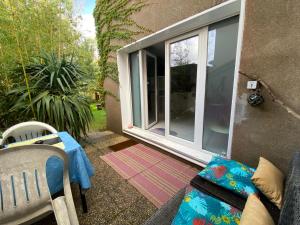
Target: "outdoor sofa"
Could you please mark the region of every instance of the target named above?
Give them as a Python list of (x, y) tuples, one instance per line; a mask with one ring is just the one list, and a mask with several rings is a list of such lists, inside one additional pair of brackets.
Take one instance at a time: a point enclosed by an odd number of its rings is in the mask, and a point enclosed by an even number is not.
[[(283, 200), (283, 204), (281, 210), (276, 210), (266, 199), (261, 193), (260, 196), (261, 200), (276, 224), (281, 225), (300, 225), (300, 152), (296, 152), (292, 158), (289, 164), (288, 172), (285, 176), (285, 184)], [(166, 203), (150, 218), (143, 225), (168, 225), (172, 224), (172, 222), (186, 193), (186, 189), (184, 188), (179, 191), (175, 196)], [(238, 197), (234, 195), (229, 191), (219, 187), (216, 185), (209, 184), (204, 181), (195, 181), (200, 177), (195, 177), (191, 183), (193, 186), (198, 185), (198, 189), (206, 193), (223, 201), (234, 205), (239, 209), (243, 210), (245, 204), (245, 200)]]

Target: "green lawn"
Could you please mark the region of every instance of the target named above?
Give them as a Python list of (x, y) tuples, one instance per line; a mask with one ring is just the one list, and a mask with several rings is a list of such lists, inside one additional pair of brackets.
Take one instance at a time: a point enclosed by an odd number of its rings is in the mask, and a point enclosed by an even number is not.
[(93, 113), (94, 119), (91, 124), (90, 127), (90, 132), (97, 131), (102, 131), (106, 129), (106, 113), (104, 109), (102, 110), (97, 110), (96, 104), (94, 103), (95, 104), (91, 104), (91, 108)]

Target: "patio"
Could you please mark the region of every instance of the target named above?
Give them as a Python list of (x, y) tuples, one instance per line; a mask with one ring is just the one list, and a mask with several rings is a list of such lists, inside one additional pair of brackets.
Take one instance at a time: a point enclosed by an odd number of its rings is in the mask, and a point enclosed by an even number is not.
[(300, 1), (219, 0), (187, 1), (73, 0), (31, 0), (21, 1), (3, 0), (0, 4), (0, 210), (0, 225), (32, 224), (37, 225), (254, 225), (300, 225), (300, 94), (299, 56), (300, 18)]
[[(72, 190), (78, 217), (80, 224), (88, 225), (91, 224), (122, 224), (126, 225), (143, 224), (157, 209), (154, 205), (137, 190), (123, 178), (105, 162), (100, 157), (113, 151), (117, 151), (127, 147), (135, 143), (127, 138), (117, 134), (107, 131), (90, 134), (84, 141), (83, 144), (85, 150), (95, 169), (95, 175), (91, 178), (92, 184), (92, 188), (88, 191), (86, 195), (88, 207), (88, 213), (83, 213), (82, 211), (78, 187), (74, 186)], [(36, 225), (43, 224), (47, 225), (56, 224), (53, 214), (36, 223)]]
[[(299, 168), (300, 152), (294, 154), (289, 166), (291, 168), (286, 175), (265, 159), (261, 158), (257, 168), (252, 168), (242, 163), (217, 156), (203, 169), (157, 148), (114, 133), (110, 131), (91, 133), (81, 141), (82, 148), (78, 151), (85, 151), (95, 170), (91, 179), (92, 186), (85, 186), (88, 190), (85, 195), (88, 207), (88, 212), (84, 213), (86, 211), (83, 196), (76, 183), (83, 187), (82, 180), (74, 181), (73, 171), (69, 170), (72, 184), (74, 205), (72, 209), (76, 216), (77, 224), (122, 224), (126, 225), (143, 224), (152, 225), (171, 224), (191, 224), (184, 221), (194, 222), (192, 224), (212, 224), (229, 225), (246, 224), (249, 215), (255, 214), (260, 225), (273, 224), (283, 225), (300, 224), (292, 221), (299, 218), (297, 190), (299, 192)], [(34, 139), (18, 142), (23, 143), (22, 148), (14, 147), (17, 143), (6, 145), (2, 152), (2, 163), (7, 163), (14, 169), (19, 167), (5, 156), (18, 152), (24, 153), (20, 158), (34, 158), (34, 154), (46, 155), (53, 148), (52, 154), (60, 147), (52, 148), (63, 145), (66, 153), (70, 152), (70, 142), (62, 131), (55, 134), (45, 135), (43, 141), (48, 144), (27, 145)], [(278, 184), (278, 195), (283, 196), (280, 200), (275, 202), (263, 189), (257, 189), (259, 184), (255, 184), (258, 175), (264, 177), (258, 179), (269, 179), (270, 186)], [(22, 184), (11, 171), (7, 172), (11, 178), (14, 214), (18, 213), (16, 209), (22, 208), (22, 190), (17, 189), (13, 182)], [(65, 224), (58, 222), (58, 214), (64, 217), (71, 215), (63, 209), (55, 208), (56, 220), (53, 213), (45, 217), (44, 215), (34, 221), (44, 218), (33, 224), (40, 225)], [(41, 172), (35, 172), (37, 193), (43, 197), (45, 193), (43, 189), (46, 182), (46, 174), (37, 176)], [(61, 199), (72, 197), (64, 182), (64, 193), (62, 198), (58, 192), (53, 192), (51, 204), (55, 205)], [(26, 205), (34, 199), (34, 193), (31, 188), (29, 178), (24, 178), (25, 192), (27, 199)], [(2, 212), (6, 213), (6, 205), (10, 206), (8, 201), (3, 201), (8, 189), (0, 184), (1, 204)], [(54, 161), (47, 166), (47, 179), (51, 176), (50, 169)], [(292, 217), (286, 217), (291, 208), (293, 212)], [(271, 223), (265, 223), (259, 217), (264, 217)], [(51, 192), (51, 186), (48, 181), (47, 190)], [(10, 134), (5, 131), (3, 140)], [(23, 177), (29, 177), (28, 173), (23, 172)], [(74, 167), (83, 169), (75, 159), (78, 164)], [(61, 142), (53, 142), (59, 137)], [(82, 179), (82, 175), (77, 174), (78, 179)], [(25, 127), (26, 122), (18, 126)], [(41, 176), (45, 176), (45, 181), (41, 180)], [(256, 202), (261, 209), (255, 207)], [(38, 164), (34, 164), (35, 171)], [(40, 161), (45, 166), (46, 162)], [(74, 166), (69, 164), (69, 169)], [(68, 204), (68, 210), (72, 207)], [(77, 151), (73, 150), (73, 155)], [(286, 190), (282, 190), (284, 185)]]

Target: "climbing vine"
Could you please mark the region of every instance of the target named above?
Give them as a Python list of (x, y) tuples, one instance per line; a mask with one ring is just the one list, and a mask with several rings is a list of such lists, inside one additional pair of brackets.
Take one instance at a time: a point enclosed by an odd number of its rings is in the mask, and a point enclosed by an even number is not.
[(147, 4), (144, 0), (137, 1), (127, 0), (97, 0), (95, 9), (94, 10), (94, 16), (96, 27), (97, 43), (99, 54), (99, 59), (98, 63), (99, 67), (99, 73), (97, 77), (97, 90), (100, 94), (100, 102), (104, 103), (105, 95), (110, 93), (104, 89), (104, 80), (108, 77), (117, 82), (118, 80), (118, 74), (116, 60), (116, 51), (124, 44), (133, 41), (137, 35), (150, 31), (148, 29), (138, 24), (132, 17), (136, 13), (141, 11)]

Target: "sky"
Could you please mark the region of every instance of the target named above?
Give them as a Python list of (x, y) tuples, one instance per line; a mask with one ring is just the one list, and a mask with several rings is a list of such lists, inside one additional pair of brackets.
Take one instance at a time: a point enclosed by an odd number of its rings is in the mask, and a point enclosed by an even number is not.
[(96, 0), (73, 0), (74, 2), (74, 13), (81, 16), (81, 19), (77, 27), (78, 29), (84, 37), (88, 38), (92, 38), (94, 39), (96, 35), (95, 32), (95, 25), (93, 16), (93, 12), (95, 5)]

